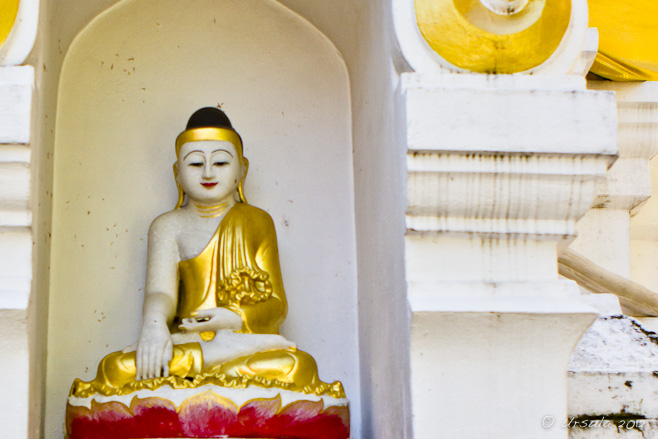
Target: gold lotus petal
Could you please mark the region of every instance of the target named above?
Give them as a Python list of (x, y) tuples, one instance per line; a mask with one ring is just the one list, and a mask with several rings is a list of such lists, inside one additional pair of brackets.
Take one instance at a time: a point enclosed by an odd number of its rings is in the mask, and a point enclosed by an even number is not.
[(525, 71), (544, 63), (557, 49), (567, 30), (571, 15), (571, 0), (530, 0), (518, 12), (507, 15), (498, 14), (490, 10), (479, 0), (415, 0), (416, 18), (421, 33), (432, 49), (448, 62), (457, 67), (481, 73), (515, 73)]

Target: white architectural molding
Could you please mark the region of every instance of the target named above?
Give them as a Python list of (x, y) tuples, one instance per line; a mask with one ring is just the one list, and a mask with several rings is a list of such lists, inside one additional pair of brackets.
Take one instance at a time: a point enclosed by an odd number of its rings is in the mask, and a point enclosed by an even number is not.
[(0, 67), (0, 309), (27, 309), (32, 279), (32, 246), (31, 225), (32, 221), (30, 201), (31, 187), (30, 160), (31, 156), (29, 147), (31, 110), (34, 76), (34, 68), (29, 66)]
[[(651, 96), (651, 93), (633, 92), (637, 84), (617, 83), (609, 81), (589, 81), (588, 88), (596, 90), (615, 91), (617, 100), (618, 137), (619, 147), (619, 161), (612, 167), (606, 184), (600, 188), (600, 194), (597, 203), (602, 204), (609, 208), (614, 208), (630, 210), (639, 205), (651, 195), (650, 175), (648, 164), (650, 159), (658, 153), (658, 88), (653, 84), (648, 84), (656, 96)], [(643, 87), (647, 92), (649, 87)]]
[[(609, 171), (605, 180), (601, 182), (593, 207), (578, 224), (579, 238), (571, 244), (571, 248), (608, 271), (627, 278), (631, 278), (631, 241), (643, 249), (645, 260), (637, 261), (647, 274), (638, 277), (634, 273), (632, 278), (651, 289), (656, 290), (658, 283), (651, 280), (655, 278), (655, 267), (646, 251), (655, 252), (655, 224), (651, 217), (655, 215), (655, 210), (648, 211), (644, 214), (643, 207), (651, 195), (650, 160), (658, 151), (658, 83), (623, 83), (599, 80), (588, 81), (588, 88), (593, 91), (615, 92), (617, 104), (617, 123), (619, 150), (619, 158)], [(631, 216), (639, 213), (641, 217), (631, 234)]]
[[(3, 437), (27, 438), (28, 434), (29, 356), (27, 313), (31, 290), (32, 272), (32, 239), (30, 151), (30, 130), (32, 100), (34, 85), (34, 68), (30, 66), (0, 66), (0, 350), (4, 355), (0, 367), (0, 386), (5, 394), (12, 397), (0, 398), (0, 423), (3, 427)], [(30, 23), (24, 7), (35, 6), (36, 2), (23, 0), (19, 10), (19, 16), (8, 41), (0, 50), (1, 65), (8, 62), (21, 63), (30, 51), (35, 36), (25, 35), (31, 25), (36, 29), (36, 22)]]
[(29, 227), (31, 223), (30, 194), (30, 169), (28, 164), (17, 162), (3, 162), (0, 157), (0, 200), (0, 227)]
[(30, 66), (0, 67), (0, 309), (26, 309), (30, 293), (30, 285), (32, 278), (32, 234), (30, 228), (32, 224), (32, 215), (30, 205), (31, 180), (30, 167), (30, 124), (34, 78), (34, 68)]
[(39, 0), (20, 0), (19, 7), (14, 25), (6, 41), (0, 47), (0, 66), (19, 65), (23, 63), (30, 53), (34, 45), (36, 39), (39, 13)]
[(32, 96), (34, 85), (34, 68), (31, 66), (18, 66), (16, 67), (0, 67), (0, 144), (25, 144), (29, 143), (30, 135), (30, 128)]
[[(393, 7), (392, 14), (396, 34), (398, 43), (403, 56), (414, 72), (432, 75), (439, 75), (447, 72), (443, 66), (449, 64), (434, 51), (427, 43), (424, 39), (418, 27), (415, 12), (414, 0), (392, 0)], [(459, 68), (451, 66), (455, 69)]]
[(651, 195), (651, 186), (649, 166), (649, 160), (658, 153), (658, 97), (655, 99), (647, 95), (624, 93), (625, 89), (634, 88), (635, 84), (619, 83), (608, 81), (590, 81), (588, 85), (590, 89), (615, 91), (617, 99), (618, 137), (619, 147), (619, 159), (611, 169), (607, 179), (599, 189), (599, 195), (595, 203), (597, 207), (605, 207), (609, 209), (621, 209), (630, 211), (648, 199)]
[(658, 153), (658, 101), (645, 100), (635, 101), (626, 100), (623, 94), (617, 94), (618, 98), (618, 116), (619, 130), (620, 158), (637, 158), (646, 160), (650, 159)]
[(0, 147), (0, 163), (20, 163), (29, 164), (31, 160), (31, 150), (29, 145), (19, 144), (2, 144)]
[(591, 155), (525, 154), (482, 153), (462, 154), (452, 152), (414, 153), (408, 154), (408, 195), (407, 228), (412, 233), (422, 232), (475, 234), (480, 237), (526, 236), (535, 239), (559, 239), (575, 236), (575, 224), (590, 207), (592, 198), (596, 195), (597, 184), (604, 177), (611, 158)]
[(29, 299), (32, 275), (32, 237), (30, 228), (14, 227), (10, 228), (0, 228), (0, 309), (26, 310)]
[(526, 77), (506, 75), (495, 76), (463, 74), (436, 78), (404, 73), (403, 80), (407, 98), (406, 110), (408, 147), (413, 151), (509, 152), (526, 153), (601, 154), (614, 155), (617, 151), (615, 99), (612, 93), (587, 91), (582, 77)]
[(594, 62), (598, 52), (599, 40), (599, 33), (597, 28), (588, 28), (587, 31), (584, 46), (579, 58), (572, 70), (573, 74), (585, 77), (590, 70)]

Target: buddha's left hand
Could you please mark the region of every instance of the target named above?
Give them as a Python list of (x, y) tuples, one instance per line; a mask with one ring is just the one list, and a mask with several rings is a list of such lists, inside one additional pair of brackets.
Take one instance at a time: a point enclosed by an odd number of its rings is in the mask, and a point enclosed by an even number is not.
[(216, 332), (223, 329), (230, 329), (237, 330), (242, 327), (242, 320), (240, 316), (228, 309), (219, 307), (205, 310), (201, 310), (192, 314), (193, 317), (183, 319), (179, 328), (189, 332), (207, 332), (209, 331)]

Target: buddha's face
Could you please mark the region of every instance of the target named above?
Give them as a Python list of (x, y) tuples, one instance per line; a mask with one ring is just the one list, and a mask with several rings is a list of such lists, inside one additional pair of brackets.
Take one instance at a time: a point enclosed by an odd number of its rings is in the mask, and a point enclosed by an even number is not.
[(205, 203), (220, 203), (232, 200), (243, 174), (243, 167), (235, 147), (231, 142), (225, 141), (209, 140), (207, 141), (198, 141), (186, 143), (180, 148), (178, 166), (178, 182), (190, 200)]

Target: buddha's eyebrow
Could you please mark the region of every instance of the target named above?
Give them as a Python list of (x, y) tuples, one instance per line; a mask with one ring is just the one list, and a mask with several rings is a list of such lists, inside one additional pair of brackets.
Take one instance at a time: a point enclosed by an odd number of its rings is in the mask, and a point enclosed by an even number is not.
[(232, 157), (234, 156), (228, 151), (224, 149), (216, 149), (218, 150), (214, 150), (211, 154), (211, 155), (217, 152), (222, 152), (222, 151), (227, 153), (228, 154)]
[(188, 157), (190, 154), (198, 152), (199, 153), (204, 153), (200, 150), (194, 150), (192, 151), (191, 151), (187, 154), (184, 156), (184, 159)]

